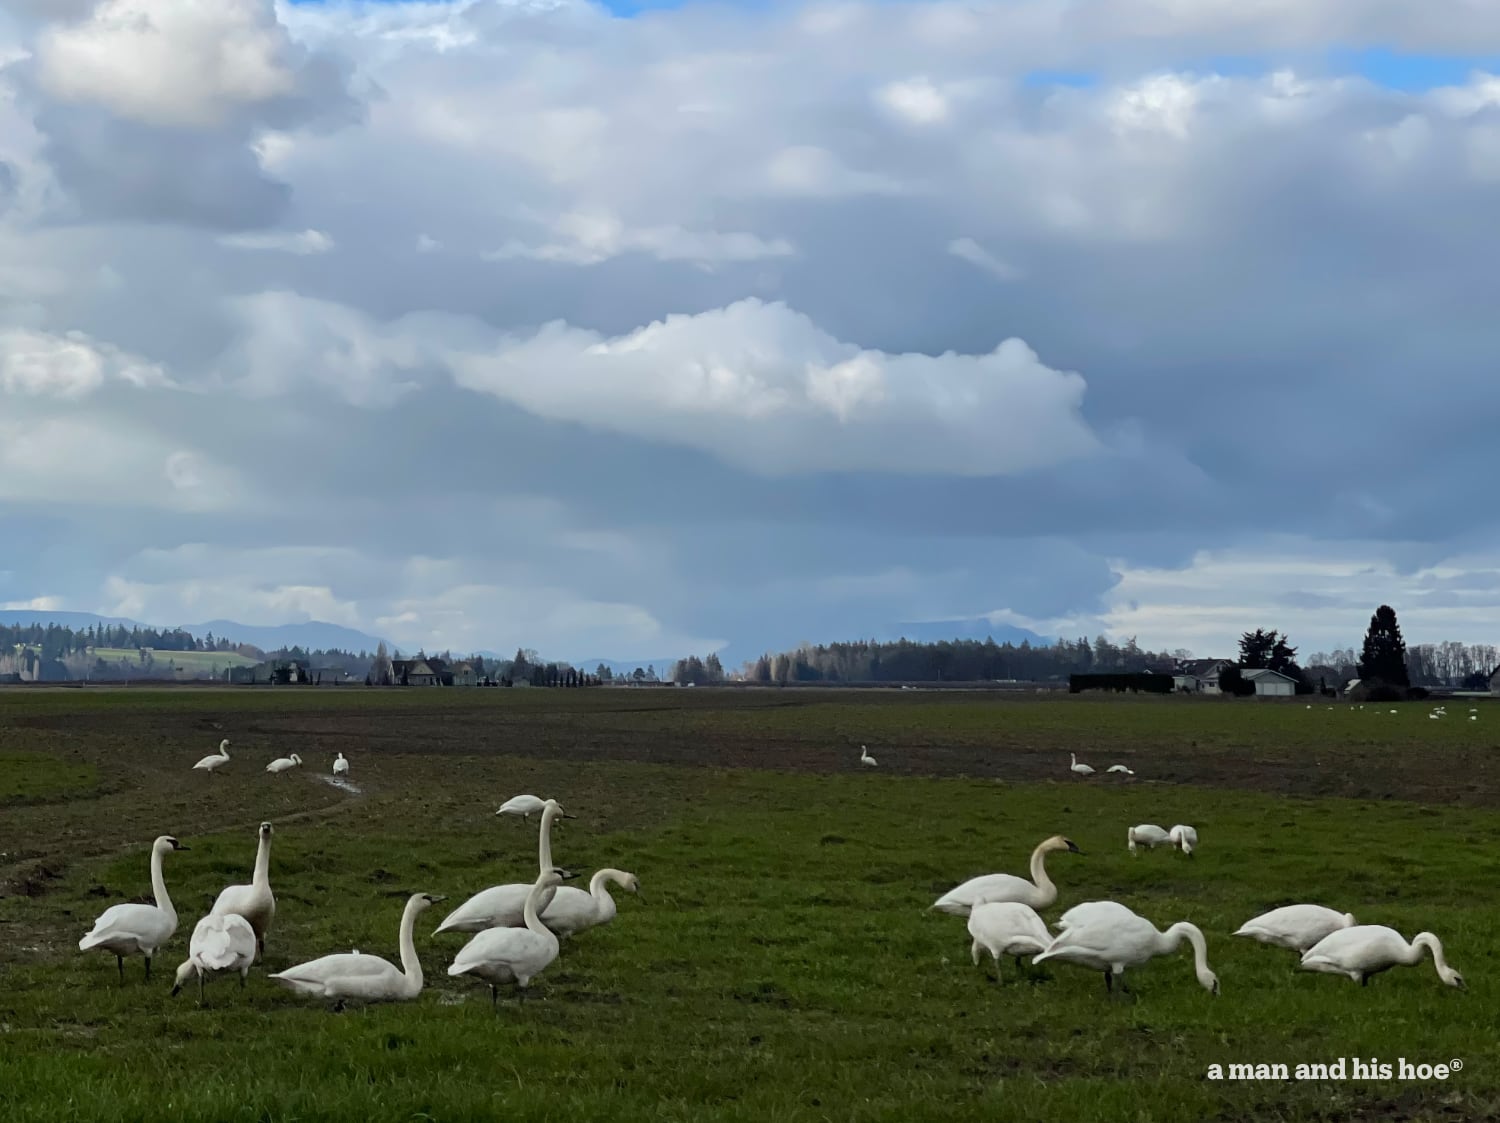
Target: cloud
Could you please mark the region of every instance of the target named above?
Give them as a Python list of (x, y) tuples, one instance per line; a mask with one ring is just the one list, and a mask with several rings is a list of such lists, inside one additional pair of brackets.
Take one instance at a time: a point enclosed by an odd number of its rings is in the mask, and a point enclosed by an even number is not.
[(298, 232), (226, 235), (219, 238), (220, 244), (236, 249), (256, 251), (277, 251), (303, 256), (324, 254), (334, 249), (336, 243), (326, 234), (318, 230), (308, 229)]
[(553, 232), (563, 240), (531, 246), (515, 240), (483, 255), (486, 260), (497, 261), (522, 258), (584, 266), (595, 265), (628, 252), (644, 253), (664, 262), (681, 261), (704, 265), (726, 262), (747, 262), (794, 255), (796, 250), (785, 238), (764, 239), (753, 234), (691, 231), (675, 225), (629, 229), (617, 218), (606, 213), (572, 212), (556, 219)]
[(94, 341), (84, 333), (75, 331), (60, 335), (15, 328), (0, 330), (0, 389), (10, 394), (76, 400), (88, 396), (111, 380), (139, 387), (163, 387), (171, 384), (164, 370), (158, 365), (128, 354), (109, 344)]
[(966, 261), (987, 272), (1001, 281), (1014, 281), (1024, 278), (1024, 271), (996, 257), (971, 238), (961, 237), (948, 243), (948, 252), (954, 256)]

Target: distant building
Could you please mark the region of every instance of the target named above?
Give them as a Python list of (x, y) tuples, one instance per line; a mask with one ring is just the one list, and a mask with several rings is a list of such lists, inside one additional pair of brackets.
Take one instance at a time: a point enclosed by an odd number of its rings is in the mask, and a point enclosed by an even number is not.
[(1490, 693), (1495, 694), (1500, 694), (1500, 668), (1497, 669), (1491, 673), (1488, 680)]
[(440, 660), (419, 659), (400, 659), (392, 660), (392, 681), (398, 686), (436, 686), (442, 684), (438, 672), (432, 667), (434, 662), (441, 664)]
[(1221, 659), (1203, 659), (1187, 661), (1180, 665), (1174, 673), (1174, 690), (1187, 692), (1220, 693), (1219, 676), (1224, 668), (1234, 665), (1233, 660)]
[(1297, 680), (1280, 672), (1267, 668), (1245, 669), (1242, 673), (1244, 681), (1254, 684), (1256, 697), (1292, 697), (1296, 691)]

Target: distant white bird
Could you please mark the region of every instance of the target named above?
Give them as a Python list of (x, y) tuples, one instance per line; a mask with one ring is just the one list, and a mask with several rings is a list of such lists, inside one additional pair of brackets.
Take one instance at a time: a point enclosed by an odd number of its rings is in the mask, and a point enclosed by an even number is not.
[(1381, 925), (1357, 925), (1336, 930), (1303, 953), (1300, 966), (1304, 970), (1344, 975), (1367, 986), (1370, 977), (1396, 966), (1415, 966), (1422, 960), (1424, 949), (1430, 950), (1437, 973), (1445, 984), (1461, 989), (1467, 988), (1463, 977), (1447, 964), (1440, 939), (1428, 931), (1420, 933), (1408, 944), (1397, 930)]
[(860, 760), (863, 765), (872, 766), (878, 765), (876, 759), (868, 754), (867, 746), (861, 745), (861, 755)]
[(1044, 839), (1033, 851), (1030, 861), (1031, 881), (1006, 873), (983, 875), (968, 880), (938, 898), (930, 908), (958, 916), (969, 916), (974, 905), (992, 901), (1018, 901), (1038, 910), (1050, 907), (1056, 901), (1057, 889), (1045, 870), (1045, 856), (1052, 851), (1081, 852), (1075, 843), (1060, 834)]
[(1349, 913), (1341, 914), (1332, 909), (1317, 904), (1293, 904), (1270, 910), (1244, 923), (1233, 935), (1248, 937), (1262, 943), (1291, 950), (1300, 954), (1316, 944), (1332, 932), (1356, 925), (1355, 917)]
[(540, 914), (541, 921), (562, 940), (586, 929), (610, 923), (617, 914), (617, 906), (607, 887), (607, 883), (611, 882), (626, 890), (640, 894), (639, 880), (634, 874), (611, 868), (602, 868), (594, 874), (586, 891), (574, 886), (562, 885), (557, 888), (551, 902)]
[(1039, 954), (1051, 941), (1051, 936), (1038, 913), (1028, 905), (1018, 902), (985, 902), (972, 908), (967, 927), (972, 938), (971, 957), (976, 967), (980, 964), (982, 952), (988, 952), (994, 962), (996, 983), (1003, 981), (999, 961), (1004, 954), (1012, 956), (1019, 971), (1022, 956)]
[(1439, 720), (1443, 716), (1438, 713), (1434, 712), (1429, 714), (1429, 718), (1432, 720)]
[(420, 994), (423, 984), (422, 968), (414, 946), (413, 933), (416, 916), (431, 905), (444, 900), (445, 896), (417, 893), (408, 898), (399, 928), (400, 970), (381, 957), (357, 952), (327, 955), (269, 976), (300, 995), (336, 1000), (335, 1009), (342, 1009), (346, 1000), (370, 1002), (414, 999)]
[[(1200, 984), (1216, 996), (1219, 992), (1219, 981), (1208, 965), (1206, 942), (1200, 929), (1189, 922), (1178, 922), (1162, 933), (1148, 920), (1116, 902), (1087, 902), (1069, 911), (1070, 922), (1033, 961), (1034, 965), (1053, 959), (1103, 971), (1108, 991), (1113, 991), (1114, 980), (1129, 967), (1142, 965), (1154, 957), (1175, 952), (1186, 939), (1193, 947), (1195, 973)], [(1122, 979), (1121, 991), (1129, 992)]]
[(538, 905), (543, 895), (552, 896), (565, 878), (573, 875), (556, 868), (541, 873), (527, 895), (524, 904), (524, 927), (494, 927), (478, 932), (458, 953), (447, 971), (450, 976), (470, 975), (489, 983), (493, 1004), (498, 1003), (498, 985), (514, 982), (522, 999), (531, 980), (557, 958), (560, 946), (558, 936), (539, 919)]
[(1173, 826), (1169, 832), (1169, 837), (1174, 847), (1180, 849), (1187, 857), (1192, 857), (1194, 851), (1198, 845), (1198, 833), (1193, 826), (1179, 824)]
[(1138, 845), (1144, 845), (1150, 849), (1169, 841), (1170, 837), (1168, 830), (1154, 824), (1142, 824), (1129, 828), (1127, 832), (1127, 849), (1133, 855), (1138, 855)]
[(1072, 760), (1070, 770), (1074, 773), (1085, 776), (1094, 774), (1095, 769), (1087, 764), (1080, 764), (1077, 760), (1076, 753), (1069, 753)]
[(176, 931), (179, 919), (166, 889), (162, 869), (164, 854), (170, 851), (190, 849), (171, 836), (163, 835), (154, 840), (151, 851), (150, 872), (155, 904), (124, 903), (111, 906), (98, 917), (92, 928), (79, 942), (80, 951), (98, 949), (116, 955), (121, 983), (124, 979), (123, 957), (127, 955), (143, 954), (145, 962), (145, 978), (149, 981), (151, 960), (154, 954)]
[(200, 1006), (204, 1000), (204, 982), (206, 974), (229, 970), (238, 970), (242, 990), (257, 951), (256, 935), (248, 920), (237, 914), (210, 914), (198, 921), (190, 940), (189, 956), (177, 969), (171, 994), (177, 995), (190, 976), (196, 974), (200, 993)]
[(209, 755), (202, 758), (193, 766), (193, 770), (203, 770), (211, 773), (229, 762), (230, 758), (228, 750), (229, 741), (226, 737), (220, 743), (218, 753)]
[(1135, 774), (1133, 770), (1122, 764), (1116, 764), (1109, 767), (1106, 771), (1109, 773), (1121, 773), (1131, 775)]
[[(525, 903), (534, 885), (527, 883), (509, 883), (490, 887), (481, 891), (450, 912), (435, 930), (434, 935), (447, 931), (476, 932), (495, 927), (517, 927), (524, 923)], [(556, 800), (548, 799), (542, 812), (538, 843), (538, 875), (544, 875), (556, 868), (552, 860), (551, 837), (552, 822), (558, 817), (567, 815)], [(539, 905), (544, 910), (550, 905), (554, 892), (550, 886), (542, 895)]]
[(251, 883), (225, 887), (217, 897), (211, 910), (212, 915), (239, 915), (249, 922), (255, 934), (258, 955), (264, 957), (265, 938), (274, 919), (276, 907), (275, 898), (269, 883), (269, 860), (273, 829), (269, 821), (259, 824), (257, 849)]
[(288, 756), (274, 760), (266, 766), (265, 771), (269, 773), (281, 773), (301, 765), (303, 761), (298, 754), (293, 753)]
[(1468, 719), (1471, 721), (1477, 721), (1477, 714), (1470, 714)]
[(541, 812), (545, 806), (545, 801), (534, 795), (528, 794), (522, 794), (511, 798), (501, 805), (496, 814), (517, 815), (528, 821), (530, 814)]
[(332, 773), (336, 776), (347, 774), (350, 768), (350, 763), (343, 753), (339, 752), (336, 759), (333, 763), (332, 769)]

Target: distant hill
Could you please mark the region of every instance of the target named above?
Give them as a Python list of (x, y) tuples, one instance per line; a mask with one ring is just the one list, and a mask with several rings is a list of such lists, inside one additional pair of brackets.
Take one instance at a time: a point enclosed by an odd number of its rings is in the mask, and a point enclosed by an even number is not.
[(363, 650), (373, 652), (380, 642), (379, 638), (348, 627), (320, 621), (267, 626), (248, 625), (220, 618), (200, 624), (176, 625), (147, 624), (133, 619), (80, 612), (0, 609), (0, 624), (56, 624), (78, 630), (97, 625), (133, 627), (178, 627), (200, 639), (210, 633), (237, 643), (250, 644), (267, 651), (296, 646), (309, 650), (322, 649), (339, 649), (356, 652)]

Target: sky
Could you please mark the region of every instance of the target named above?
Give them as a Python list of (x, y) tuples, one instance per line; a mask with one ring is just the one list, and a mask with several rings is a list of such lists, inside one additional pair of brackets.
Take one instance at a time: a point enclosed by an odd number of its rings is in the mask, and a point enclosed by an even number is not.
[(634, 4), (552, 0), (274, 3), (258, 0), (0, 0), (0, 606), (106, 612), (156, 623), (333, 621), (431, 650), (535, 648), (554, 657), (636, 659), (894, 634), (902, 622), (980, 620), (1223, 656), (1245, 629), (1283, 628), (1305, 652), (1356, 644), (1376, 604), (1395, 605), (1411, 642), (1500, 639), (1495, 266), (1500, 238), (1500, 24), (1471, 0), (964, 0)]

